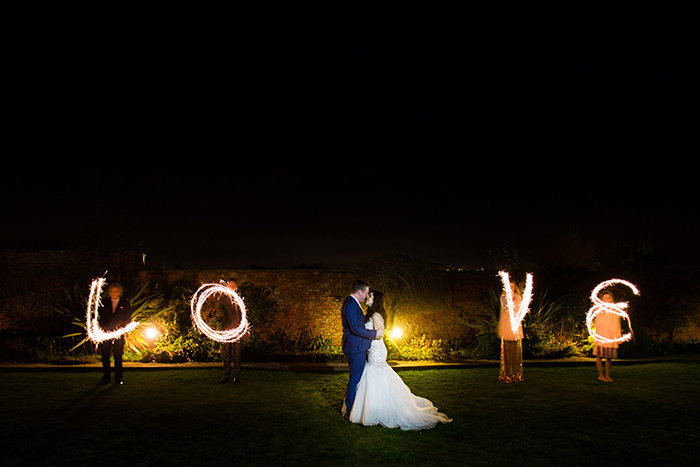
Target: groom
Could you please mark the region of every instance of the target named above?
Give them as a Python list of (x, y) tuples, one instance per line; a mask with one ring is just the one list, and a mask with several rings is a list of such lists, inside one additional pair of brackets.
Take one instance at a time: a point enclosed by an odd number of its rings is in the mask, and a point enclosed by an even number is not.
[(348, 418), (356, 395), (356, 387), (360, 380), (365, 366), (367, 350), (371, 347), (371, 340), (383, 337), (383, 331), (367, 330), (364, 325), (364, 315), (361, 304), (367, 297), (369, 292), (369, 285), (359, 280), (353, 284), (353, 293), (346, 298), (341, 310), (342, 323), (343, 327), (342, 348), (348, 362), (349, 370), (349, 380), (343, 404), (341, 411), (344, 417)]

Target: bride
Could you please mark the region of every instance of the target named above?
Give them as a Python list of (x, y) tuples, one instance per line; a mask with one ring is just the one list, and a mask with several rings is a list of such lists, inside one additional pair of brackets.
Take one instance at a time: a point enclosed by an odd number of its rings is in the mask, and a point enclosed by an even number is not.
[[(400, 377), (386, 362), (387, 352), (383, 339), (372, 340), (372, 342), (361, 379), (357, 386), (357, 395), (349, 416), (350, 421), (368, 426), (379, 425), (390, 428), (398, 427), (404, 430), (416, 430), (432, 428), (439, 422), (445, 423), (453, 421), (437, 410), (429, 400), (412, 394)], [(386, 318), (383, 292), (371, 291), (367, 301), (369, 306), (365, 320), (365, 328), (378, 330), (384, 329)]]

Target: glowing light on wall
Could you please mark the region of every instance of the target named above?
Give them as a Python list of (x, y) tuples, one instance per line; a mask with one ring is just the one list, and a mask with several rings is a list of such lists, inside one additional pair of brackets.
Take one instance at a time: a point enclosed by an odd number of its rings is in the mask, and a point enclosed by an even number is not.
[(118, 338), (139, 326), (139, 322), (132, 321), (126, 326), (113, 331), (107, 332), (101, 329), (99, 325), (99, 309), (101, 305), (101, 296), (105, 278), (99, 278), (92, 281), (90, 293), (88, 301), (86, 316), (86, 326), (87, 334), (90, 340), (96, 343)]
[(519, 329), (522, 322), (529, 309), (529, 305), (532, 299), (533, 277), (529, 272), (526, 276), (526, 284), (520, 305), (516, 311), (513, 299), (513, 293), (510, 287), (509, 273), (500, 270), (499, 275), (504, 286), (504, 290), (506, 297), (506, 301), (510, 323), (513, 334), (519, 338), (523, 338), (519, 334)]
[[(595, 341), (606, 344), (624, 342), (632, 338), (632, 328), (629, 316), (625, 310), (628, 306), (627, 302), (608, 303), (601, 300), (598, 296), (601, 291), (614, 284), (622, 284), (630, 288), (636, 296), (640, 294), (635, 285), (627, 281), (619, 279), (612, 279), (601, 283), (592, 291), (591, 298), (594, 305), (589, 310), (586, 322), (589, 332)], [(592, 325), (594, 320), (597, 315), (604, 312), (612, 313), (627, 320), (630, 328), (630, 332), (618, 338), (609, 339), (599, 335), (594, 331)]]
[[(224, 285), (211, 283), (213, 284), (204, 284), (196, 291), (191, 300), (191, 313), (194, 324), (201, 332), (211, 339), (221, 343), (228, 342), (236, 342), (245, 336), (249, 328), (249, 324), (247, 320), (245, 306), (243, 301), (239, 295), (233, 290)], [(239, 326), (233, 329), (218, 331), (213, 329), (202, 319), (201, 312), (202, 306), (212, 295), (216, 296), (221, 294), (226, 295), (237, 304), (241, 313), (241, 322)]]

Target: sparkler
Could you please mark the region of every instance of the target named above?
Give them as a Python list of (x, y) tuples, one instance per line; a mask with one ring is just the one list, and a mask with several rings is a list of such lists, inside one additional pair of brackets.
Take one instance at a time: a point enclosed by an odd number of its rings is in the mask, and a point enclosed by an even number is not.
[[(608, 303), (601, 300), (598, 296), (599, 292), (613, 284), (621, 284), (625, 285), (631, 289), (636, 296), (640, 294), (635, 285), (627, 281), (619, 279), (612, 279), (601, 283), (592, 291), (591, 298), (594, 306), (589, 309), (586, 322), (589, 332), (594, 339), (599, 342), (604, 344), (619, 343), (629, 340), (632, 336), (632, 330), (630, 318), (625, 310), (628, 306), (627, 302)], [(630, 327), (630, 332), (618, 338), (609, 339), (599, 335), (592, 329), (592, 324), (596, 316), (604, 312), (611, 313), (626, 319)]]
[[(246, 311), (244, 303), (241, 297), (233, 290), (223, 285), (210, 283), (212, 284), (204, 284), (196, 291), (191, 300), (191, 313), (194, 324), (201, 332), (211, 339), (221, 343), (230, 342), (236, 342), (245, 336), (249, 328), (249, 324), (246, 317)], [(241, 321), (239, 326), (233, 329), (218, 331), (211, 328), (202, 318), (201, 313), (201, 309), (207, 299), (213, 295), (224, 294), (237, 304), (241, 313)]]
[(132, 321), (126, 326), (113, 331), (107, 332), (101, 329), (99, 325), (99, 309), (101, 305), (101, 296), (102, 290), (105, 280), (104, 278), (99, 278), (92, 281), (90, 293), (88, 301), (86, 316), (86, 328), (88, 337), (95, 343), (99, 343), (104, 341), (118, 338), (136, 328), (141, 323)]
[(506, 301), (511, 328), (515, 336), (519, 335), (519, 328), (525, 316), (529, 310), (528, 308), (532, 297), (533, 279), (532, 274), (528, 273), (526, 276), (526, 285), (519, 308), (516, 312), (513, 300), (513, 293), (510, 287), (509, 273), (500, 270), (499, 274), (503, 283), (506, 296)]

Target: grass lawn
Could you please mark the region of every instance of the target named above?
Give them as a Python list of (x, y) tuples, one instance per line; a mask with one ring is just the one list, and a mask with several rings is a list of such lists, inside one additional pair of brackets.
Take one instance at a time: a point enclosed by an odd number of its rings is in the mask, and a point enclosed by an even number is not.
[(401, 376), (415, 394), (429, 398), (442, 411), (454, 419), (452, 423), (417, 432), (354, 425), (341, 418), (339, 410), (348, 374), (244, 369), (241, 385), (217, 385), (220, 369), (125, 370), (125, 386), (95, 386), (101, 373), (71, 371), (0, 372), (0, 465), (15, 466), (188, 465), (310, 465), (327, 466), (410, 465), (432, 466), (459, 465), (526, 465), (549, 466), (602, 465), (694, 465), (700, 445), (700, 413), (699, 400), (700, 361), (613, 365), (613, 383), (598, 382), (595, 366), (525, 367), (526, 382), (508, 385), (497, 382), (497, 368), (444, 369), (400, 371)]

